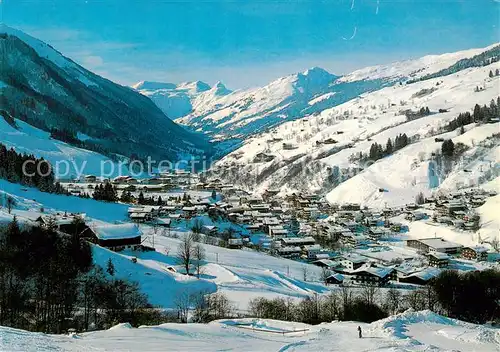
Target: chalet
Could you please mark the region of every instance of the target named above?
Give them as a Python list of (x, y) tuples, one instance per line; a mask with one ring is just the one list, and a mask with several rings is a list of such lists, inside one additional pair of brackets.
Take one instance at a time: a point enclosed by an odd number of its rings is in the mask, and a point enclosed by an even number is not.
[(251, 233), (257, 233), (261, 231), (261, 224), (255, 223), (253, 224), (249, 224), (244, 227)]
[(228, 239), (228, 248), (233, 249), (241, 249), (243, 246), (243, 240), (240, 238), (234, 239), (236, 238), (230, 238), (232, 239)]
[(284, 229), (283, 226), (279, 225), (275, 225), (277, 226), (269, 226), (268, 228), (268, 232), (269, 236), (276, 238), (282, 238), (287, 237), (288, 233), (288, 230)]
[(463, 246), (459, 244), (447, 241), (441, 238), (426, 238), (422, 239), (413, 239), (407, 240), (407, 246), (414, 248), (425, 253), (431, 252), (431, 251), (444, 253), (449, 254), (458, 254), (461, 250)]
[(302, 252), (302, 250), (300, 247), (296, 246), (284, 246), (286, 247), (282, 247), (278, 248), (278, 254), (283, 257), (286, 258), (299, 258)]
[(475, 246), (471, 247), (465, 247), (463, 248), (461, 253), (462, 257), (470, 260), (485, 261), (487, 260), (487, 248), (480, 246)]
[(165, 227), (169, 228), (171, 226), (172, 222), (173, 221), (169, 218), (159, 218), (156, 220), (156, 224), (161, 227)]
[(345, 244), (346, 245), (353, 246), (353, 247), (369, 243), (369, 240), (367, 236), (356, 234), (351, 233), (353, 232), (343, 232), (341, 236), (341, 242)]
[(318, 208), (314, 207), (306, 207), (302, 209), (302, 216), (307, 219), (317, 219), (318, 215), (319, 217), (319, 212)]
[(216, 226), (210, 225), (203, 225), (201, 228), (201, 233), (205, 235), (212, 236), (216, 237), (218, 233), (218, 229)]
[(305, 245), (301, 248), (303, 248), (303, 252), (309, 260), (310, 259), (315, 259), (317, 254), (321, 253), (322, 249), (320, 245), (318, 244), (314, 244), (312, 245)]
[(342, 266), (347, 269), (351, 271), (359, 269), (362, 266), (368, 262), (366, 258), (358, 255), (346, 255), (342, 257), (341, 257), (339, 261)]
[(385, 286), (393, 276), (394, 270), (393, 268), (381, 267), (369, 267), (367, 268), (363, 268), (358, 270), (353, 273), (354, 275), (353, 281), (359, 284), (379, 286)]
[(335, 284), (339, 285), (343, 283), (344, 279), (344, 277), (342, 274), (336, 273), (331, 275), (330, 275), (325, 279), (325, 283), (328, 284)]
[(441, 268), (446, 267), (449, 265), (449, 261), (450, 257), (445, 253), (441, 252), (433, 252), (435, 251), (427, 253), (427, 256), (429, 261), (429, 265), (434, 267)]
[(265, 212), (269, 211), (270, 207), (270, 205), (268, 204), (262, 203), (260, 204), (252, 204), (250, 205), (250, 209), (256, 211), (261, 212)]
[(147, 184), (143, 184), (145, 185), (140, 185), (138, 188), (143, 191), (147, 193), (148, 192), (159, 192), (164, 190), (164, 189), (163, 185), (159, 184), (159, 185), (152, 184), (154, 185)]
[(126, 184), (128, 179), (131, 177), (129, 176), (116, 176), (112, 181), (113, 184)]
[(361, 208), (360, 204), (352, 203), (350, 204), (345, 204), (341, 205), (341, 210), (355, 211), (359, 211)]
[(171, 225), (172, 224), (178, 223), (181, 219), (181, 214), (169, 214), (168, 217), (171, 221)]
[(313, 261), (311, 264), (324, 268), (333, 268), (339, 265), (338, 262), (328, 259), (320, 259)]
[(405, 276), (399, 277), (398, 281), (402, 283), (408, 283), (418, 285), (427, 285), (432, 279), (440, 274), (441, 270), (437, 268), (429, 268), (416, 272), (415, 272)]
[(128, 223), (123, 224), (113, 224), (95, 225), (91, 227), (94, 237), (95, 242), (99, 245), (116, 251), (122, 250), (128, 248), (136, 250), (140, 247), (142, 233), (137, 225)]
[(191, 217), (195, 215), (196, 215), (197, 210), (195, 206), (186, 206), (182, 208), (183, 213), (185, 217)]
[(130, 177), (126, 179), (126, 184), (131, 185), (135, 185), (139, 183), (139, 181), (135, 178)]
[(378, 240), (381, 238), (386, 235), (386, 231), (384, 229), (376, 227), (373, 227), (369, 229), (368, 234), (369, 238), (373, 240)]
[(466, 205), (464, 204), (459, 200), (452, 200), (454, 201), (449, 201), (446, 205), (445, 203), (445, 207), (450, 215), (454, 213), (456, 211), (462, 211), (467, 209)]
[(315, 244), (315, 241), (313, 237), (307, 236), (309, 237), (291, 237), (283, 238), (282, 237), (281, 242), (283, 246), (300, 246), (311, 245)]
[(95, 183), (97, 180), (97, 176), (93, 175), (85, 175), (84, 178), (84, 182), (89, 183)]
[(143, 223), (151, 219), (150, 214), (141, 212), (132, 212), (134, 213), (129, 213), (129, 217), (131, 221), (139, 223)]
[[(160, 178), (155, 177), (145, 180), (146, 183), (150, 185), (159, 185), (163, 184), (163, 180)], [(132, 178), (131, 180), (133, 180)]]

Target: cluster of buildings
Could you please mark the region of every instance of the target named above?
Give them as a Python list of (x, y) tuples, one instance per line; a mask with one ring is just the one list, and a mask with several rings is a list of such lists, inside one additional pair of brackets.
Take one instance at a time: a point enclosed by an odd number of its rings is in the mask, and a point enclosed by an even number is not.
[[(228, 247), (237, 249), (247, 246), (268, 252), (269, 254), (310, 263), (327, 269), (332, 273), (325, 282), (338, 284), (348, 280), (353, 283), (383, 285), (391, 281), (413, 284), (425, 284), (443, 269), (450, 267), (454, 260), (460, 258), (479, 261), (487, 260), (487, 249), (480, 246), (467, 247), (439, 238), (410, 239), (403, 243), (412, 255), (402, 255), (384, 247), (388, 241), (392, 240), (408, 230), (407, 225), (393, 220), (397, 218), (416, 221), (424, 220), (451, 225), (464, 230), (472, 229), (479, 224), (473, 208), (482, 205), (490, 194), (480, 190), (457, 192), (425, 199), (424, 205), (408, 204), (402, 207), (386, 208), (380, 210), (366, 209), (357, 204), (332, 205), (316, 194), (297, 193), (281, 196), (279, 191), (268, 189), (261, 196), (251, 195), (217, 179), (206, 180), (186, 172), (162, 174), (153, 179), (139, 180), (126, 176), (108, 180), (118, 187), (150, 191), (162, 196), (162, 205), (132, 205), (127, 212), (132, 224), (124, 225), (93, 226), (88, 237), (100, 245), (117, 250), (125, 248), (136, 248), (141, 242), (140, 232), (135, 223), (148, 223), (156, 226), (173, 227), (186, 226), (193, 219), (214, 219), (208, 223), (202, 223), (200, 231), (203, 235), (216, 237), (227, 236), (227, 228), (218, 227), (220, 221), (234, 225), (229, 238), (225, 238)], [(185, 193), (204, 192), (204, 197), (172, 195), (172, 188)], [(425, 259), (425, 265), (414, 266), (407, 263), (416, 258)], [(86, 177), (85, 181), (90, 184), (97, 179)]]

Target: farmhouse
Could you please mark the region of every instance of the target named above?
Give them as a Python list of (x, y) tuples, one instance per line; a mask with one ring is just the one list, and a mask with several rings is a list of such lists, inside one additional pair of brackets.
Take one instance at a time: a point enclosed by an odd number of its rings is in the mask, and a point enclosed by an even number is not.
[(286, 258), (297, 258), (301, 255), (302, 251), (300, 247), (296, 246), (285, 246), (287, 247), (282, 247), (278, 249), (278, 254), (283, 257)]
[(233, 249), (241, 249), (243, 246), (243, 240), (240, 238), (236, 238), (238, 239), (230, 238), (232, 239), (228, 239), (228, 248)]
[(325, 283), (328, 284), (342, 284), (344, 280), (344, 276), (342, 274), (336, 273), (329, 276), (325, 279)]
[(367, 259), (361, 256), (357, 255), (344, 255), (340, 260), (340, 264), (345, 268), (352, 271), (352, 270), (356, 270), (358, 269), (366, 263), (367, 263)]
[(298, 246), (311, 245), (315, 244), (315, 241), (313, 237), (290, 237), (288, 238), (282, 238), (281, 241), (283, 246)]
[(400, 277), (398, 281), (404, 283), (408, 283), (418, 285), (424, 285), (428, 284), (430, 280), (437, 276), (441, 271), (440, 269), (434, 268), (428, 268), (423, 270), (404, 276)]
[(91, 229), (94, 235), (94, 241), (101, 246), (117, 251), (122, 250), (126, 248), (137, 249), (140, 247), (142, 233), (137, 225), (128, 223), (124, 224), (105, 224), (92, 226)]
[(447, 267), (449, 263), (449, 257), (446, 253), (438, 252), (429, 252), (427, 255), (429, 261), (429, 265), (434, 267), (441, 268)]
[(394, 268), (378, 267), (367, 267), (369, 268), (364, 268), (357, 271), (353, 274), (355, 275), (353, 281), (360, 284), (380, 286), (386, 285), (391, 278), (394, 272)]

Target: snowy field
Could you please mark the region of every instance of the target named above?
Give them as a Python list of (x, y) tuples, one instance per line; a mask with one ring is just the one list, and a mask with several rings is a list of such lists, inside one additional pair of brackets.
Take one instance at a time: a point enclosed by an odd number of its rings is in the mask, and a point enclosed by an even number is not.
[[(408, 311), (370, 324), (354, 322), (333, 322), (312, 326), (300, 323), (250, 319), (217, 321), (206, 324), (164, 324), (157, 326), (144, 326), (132, 329), (129, 324), (121, 324), (104, 331), (89, 332), (73, 336), (59, 335), (47, 335), (8, 328), (0, 327), (0, 351), (21, 352), (69, 351), (73, 352), (88, 351), (230, 351), (337, 351), (341, 352), (372, 351), (397, 352), (422, 351), (438, 351), (491, 352), (500, 350), (500, 330), (467, 323), (443, 317), (429, 311), (415, 312)], [(363, 330), (363, 338), (359, 339), (356, 330), (359, 325)]]

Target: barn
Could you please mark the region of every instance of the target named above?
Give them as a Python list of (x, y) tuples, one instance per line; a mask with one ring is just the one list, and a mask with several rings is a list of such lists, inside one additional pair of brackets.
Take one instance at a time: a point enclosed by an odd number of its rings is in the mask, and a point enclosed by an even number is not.
[(134, 250), (139, 249), (141, 242), (142, 232), (136, 224), (128, 223), (123, 224), (100, 224), (91, 226), (94, 237), (94, 241), (101, 246), (117, 251), (129, 248)]

